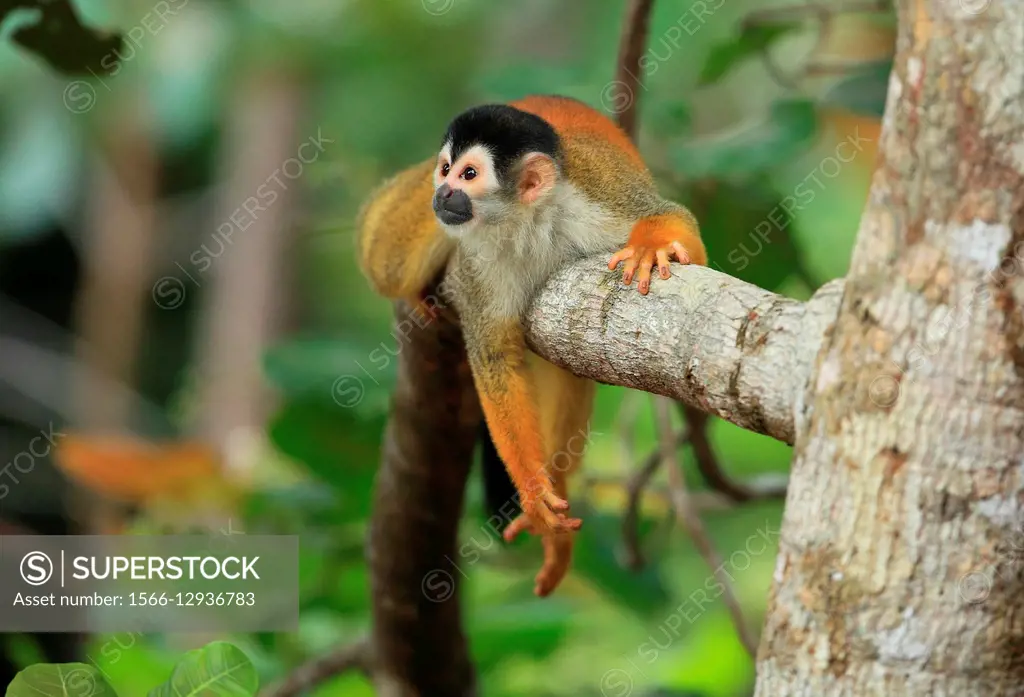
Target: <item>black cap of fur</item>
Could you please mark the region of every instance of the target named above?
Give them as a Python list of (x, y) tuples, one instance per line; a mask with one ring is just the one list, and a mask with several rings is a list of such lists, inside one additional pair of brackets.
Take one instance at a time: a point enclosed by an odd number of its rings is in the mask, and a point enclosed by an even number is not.
[(507, 105), (494, 104), (475, 107), (463, 112), (450, 123), (442, 143), (451, 142), (453, 162), (474, 145), (484, 145), (491, 151), (500, 182), (508, 182), (508, 173), (511, 166), (523, 155), (530, 152), (541, 152), (558, 161), (560, 145), (559, 138), (553, 127), (542, 118)]

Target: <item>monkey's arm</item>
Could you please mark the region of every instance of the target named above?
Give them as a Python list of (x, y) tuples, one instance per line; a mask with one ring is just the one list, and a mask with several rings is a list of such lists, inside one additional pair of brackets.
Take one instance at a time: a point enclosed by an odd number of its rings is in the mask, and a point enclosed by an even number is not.
[(522, 508), (534, 523), (536, 532), (560, 532), (580, 528), (581, 520), (567, 518), (562, 512), (568, 508), (568, 503), (556, 493), (552, 479), (546, 469), (546, 450), (543, 431), (540, 423), (537, 396), (527, 362), (527, 348), (521, 322), (516, 318), (496, 318), (479, 304), (479, 299), (489, 297), (464, 288), (457, 297), (470, 366), (485, 418), (495, 446), (504, 463), (519, 494)]
[(377, 293), (390, 298), (419, 299), (421, 291), (434, 279), (446, 263), (454, 248), (454, 243), (439, 227), (431, 206), (433, 193), (432, 174), (435, 161), (429, 160), (404, 170), (380, 185), (363, 206), (356, 221), (360, 267)]

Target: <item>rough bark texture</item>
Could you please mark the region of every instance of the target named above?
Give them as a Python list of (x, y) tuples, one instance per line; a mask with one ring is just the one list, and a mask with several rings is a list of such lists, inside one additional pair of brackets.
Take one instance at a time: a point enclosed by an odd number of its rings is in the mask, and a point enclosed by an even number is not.
[(900, 33), (877, 168), (836, 325), (816, 361), (816, 375), (807, 400), (807, 429), (799, 428), (781, 544), (757, 669), (757, 697), (874, 695), (984, 697), (1024, 694), (1024, 583), (1020, 563), (1024, 540), (1020, 527), (1024, 495), (1024, 123), (1024, 3), (1014, 2), (900, 2)]
[(647, 297), (621, 284), (621, 272), (608, 271), (599, 259), (588, 259), (557, 272), (537, 298), (528, 317), (528, 338), (533, 349), (546, 359), (573, 372), (601, 382), (626, 386), (678, 399), (751, 430), (791, 443), (795, 440), (794, 414), (802, 411), (802, 401), (823, 336), (836, 314), (842, 290), (841, 280), (825, 285), (808, 304), (791, 300), (707, 268), (673, 266), (674, 277), (666, 281), (655, 280)]
[[(412, 332), (400, 348), (397, 387), (393, 399), (375, 491), (368, 549), (373, 609), (373, 677), (379, 697), (473, 697), (476, 693), (474, 672), (462, 630), (457, 588), (461, 574), (454, 565), (458, 524), (462, 510), (463, 496), (481, 416), (459, 329), (449, 316), (429, 323), (423, 329)], [(396, 303), (397, 321), (414, 321), (405, 303)]]

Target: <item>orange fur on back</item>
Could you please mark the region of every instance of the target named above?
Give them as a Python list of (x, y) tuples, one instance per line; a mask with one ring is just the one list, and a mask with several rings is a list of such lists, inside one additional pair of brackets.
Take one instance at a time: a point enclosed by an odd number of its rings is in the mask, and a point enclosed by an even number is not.
[(570, 139), (576, 136), (585, 135), (596, 136), (604, 139), (623, 151), (633, 163), (646, 170), (646, 166), (639, 152), (627, 134), (609, 118), (595, 109), (574, 99), (554, 96), (529, 96), (519, 100), (511, 102), (511, 106), (538, 116), (548, 122), (562, 139)]

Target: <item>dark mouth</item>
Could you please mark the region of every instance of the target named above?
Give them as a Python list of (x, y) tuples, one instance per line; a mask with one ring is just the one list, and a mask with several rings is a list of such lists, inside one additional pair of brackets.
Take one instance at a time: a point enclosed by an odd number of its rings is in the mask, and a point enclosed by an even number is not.
[(472, 219), (472, 212), (453, 211), (442, 208), (436, 211), (437, 218), (444, 224), (451, 226), (460, 225), (467, 222)]

